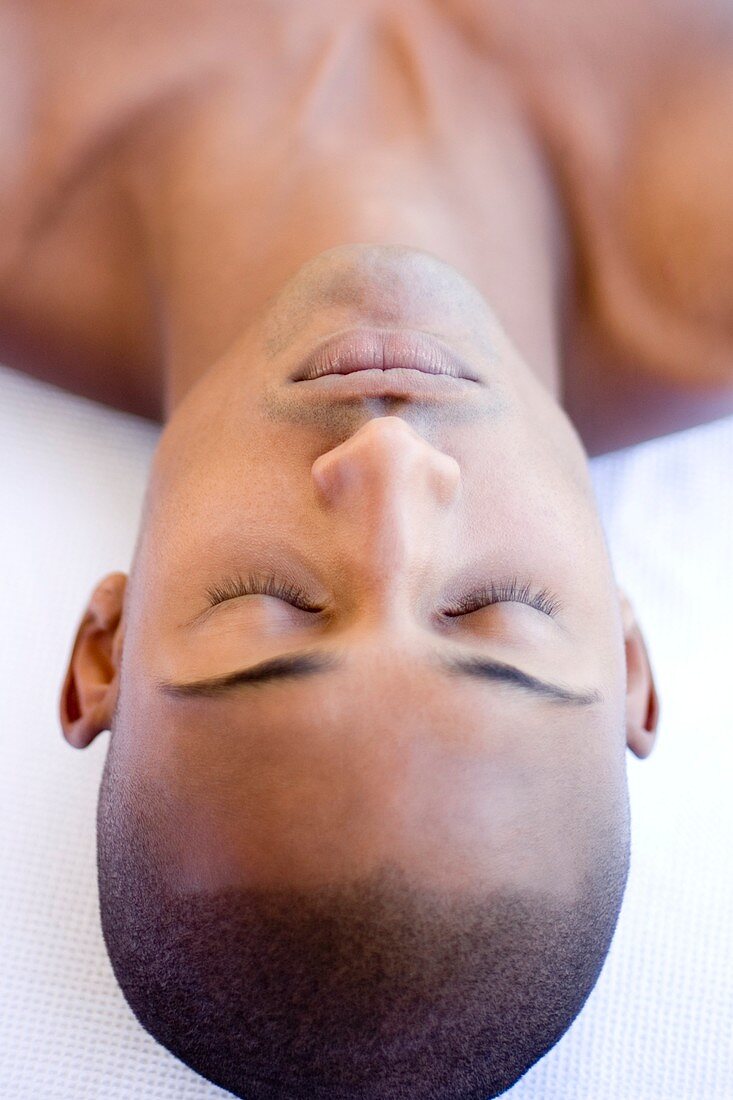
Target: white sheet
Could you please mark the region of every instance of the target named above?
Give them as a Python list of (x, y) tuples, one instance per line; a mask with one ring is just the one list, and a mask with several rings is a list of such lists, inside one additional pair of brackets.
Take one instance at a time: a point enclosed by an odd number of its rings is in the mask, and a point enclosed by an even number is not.
[[(156, 428), (0, 368), (0, 565), (3, 571), (0, 652), (0, 1096), (5, 1100), (193, 1100), (227, 1095), (186, 1068), (145, 1034), (128, 1009), (108, 964), (98, 921), (95, 870), (95, 804), (108, 733), (84, 753), (70, 749), (61, 737), (56, 714), (58, 691), (79, 613), (98, 578), (129, 565), (148, 464), (157, 438)], [(631, 875), (616, 935), (601, 977), (578, 1019), (554, 1049), (505, 1095), (515, 1100), (733, 1100), (733, 476), (733, 422), (732, 417), (592, 460), (593, 477), (619, 580), (628, 589), (645, 629), (663, 708), (656, 750), (645, 762), (628, 754), (633, 826)]]

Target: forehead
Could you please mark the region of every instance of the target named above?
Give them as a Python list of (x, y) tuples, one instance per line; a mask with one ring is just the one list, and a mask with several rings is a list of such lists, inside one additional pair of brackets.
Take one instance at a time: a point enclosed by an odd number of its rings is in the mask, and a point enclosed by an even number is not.
[[(202, 870), (194, 847), (201, 842), (211, 860), (222, 860), (231, 875), (241, 859), (261, 874), (293, 875), (300, 866), (311, 875), (340, 870), (357, 858), (366, 862), (397, 853), (408, 863), (420, 863), (428, 874), (437, 859), (443, 876), (515, 848), (522, 836), (535, 854), (528, 858), (538, 874), (539, 852), (557, 857), (555, 847), (576, 830), (577, 794), (582, 789), (599, 807), (604, 792), (595, 789), (616, 753), (600, 716), (562, 713), (508, 693), (448, 683), (439, 687), (426, 676), (370, 684), (344, 669), (327, 684), (295, 681), (215, 705), (208, 699), (178, 710), (151, 697), (146, 710), (137, 692), (126, 719), (127, 766), (158, 788), (155, 798), (173, 809), (176, 830), (190, 830), (196, 839), (186, 866), (198, 875)], [(544, 818), (549, 832), (545, 842), (528, 834)]]

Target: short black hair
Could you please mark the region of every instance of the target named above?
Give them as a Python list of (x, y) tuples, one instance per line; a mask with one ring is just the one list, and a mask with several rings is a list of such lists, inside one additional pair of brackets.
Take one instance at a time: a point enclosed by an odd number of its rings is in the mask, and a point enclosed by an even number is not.
[(98, 804), (98, 884), (103, 934), (114, 973), (136, 1018), (156, 1040), (198, 1073), (246, 1100), (487, 1100), (507, 1090), (563, 1036), (581, 1010), (599, 976), (614, 933), (627, 880), (630, 853), (628, 827), (608, 832), (602, 858), (583, 876), (575, 897), (562, 902), (544, 895), (503, 891), (446, 892), (413, 883), (399, 867), (386, 864), (369, 877), (304, 892), (246, 889), (186, 894), (168, 887), (148, 803), (134, 798), (110, 762), (107, 755)]

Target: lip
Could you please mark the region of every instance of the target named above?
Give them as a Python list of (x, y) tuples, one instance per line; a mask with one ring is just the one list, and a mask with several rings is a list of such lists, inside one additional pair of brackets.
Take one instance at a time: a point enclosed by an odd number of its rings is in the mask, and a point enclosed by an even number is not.
[(465, 360), (435, 336), (420, 330), (357, 328), (331, 335), (319, 344), (299, 363), (290, 377), (291, 382), (313, 382), (336, 375), (351, 375), (361, 372), (369, 372), (371, 378), (387, 380), (388, 376), (394, 384), (410, 375), (433, 376), (434, 380), (479, 383), (480, 379)]

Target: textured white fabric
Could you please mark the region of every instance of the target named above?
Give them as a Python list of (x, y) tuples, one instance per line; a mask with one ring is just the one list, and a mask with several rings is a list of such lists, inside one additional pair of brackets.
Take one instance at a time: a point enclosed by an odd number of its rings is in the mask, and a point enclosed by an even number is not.
[[(80, 611), (97, 580), (107, 572), (129, 567), (148, 464), (157, 438), (156, 428), (0, 368), (0, 563), (2, 571), (0, 654), (0, 1095), (3, 1100), (190, 1100), (226, 1095), (181, 1064), (143, 1032), (126, 1005), (107, 960), (98, 920), (95, 872), (95, 805), (108, 734), (102, 734), (86, 752), (74, 752), (62, 739), (57, 718), (58, 692)], [(550, 1053), (507, 1093), (514, 1100), (733, 1100), (733, 555), (733, 417), (592, 460), (591, 467), (618, 580), (628, 591), (646, 633), (662, 706), (657, 748), (645, 762), (627, 754), (632, 810), (632, 868), (619, 924), (602, 976), (577, 1021)]]

